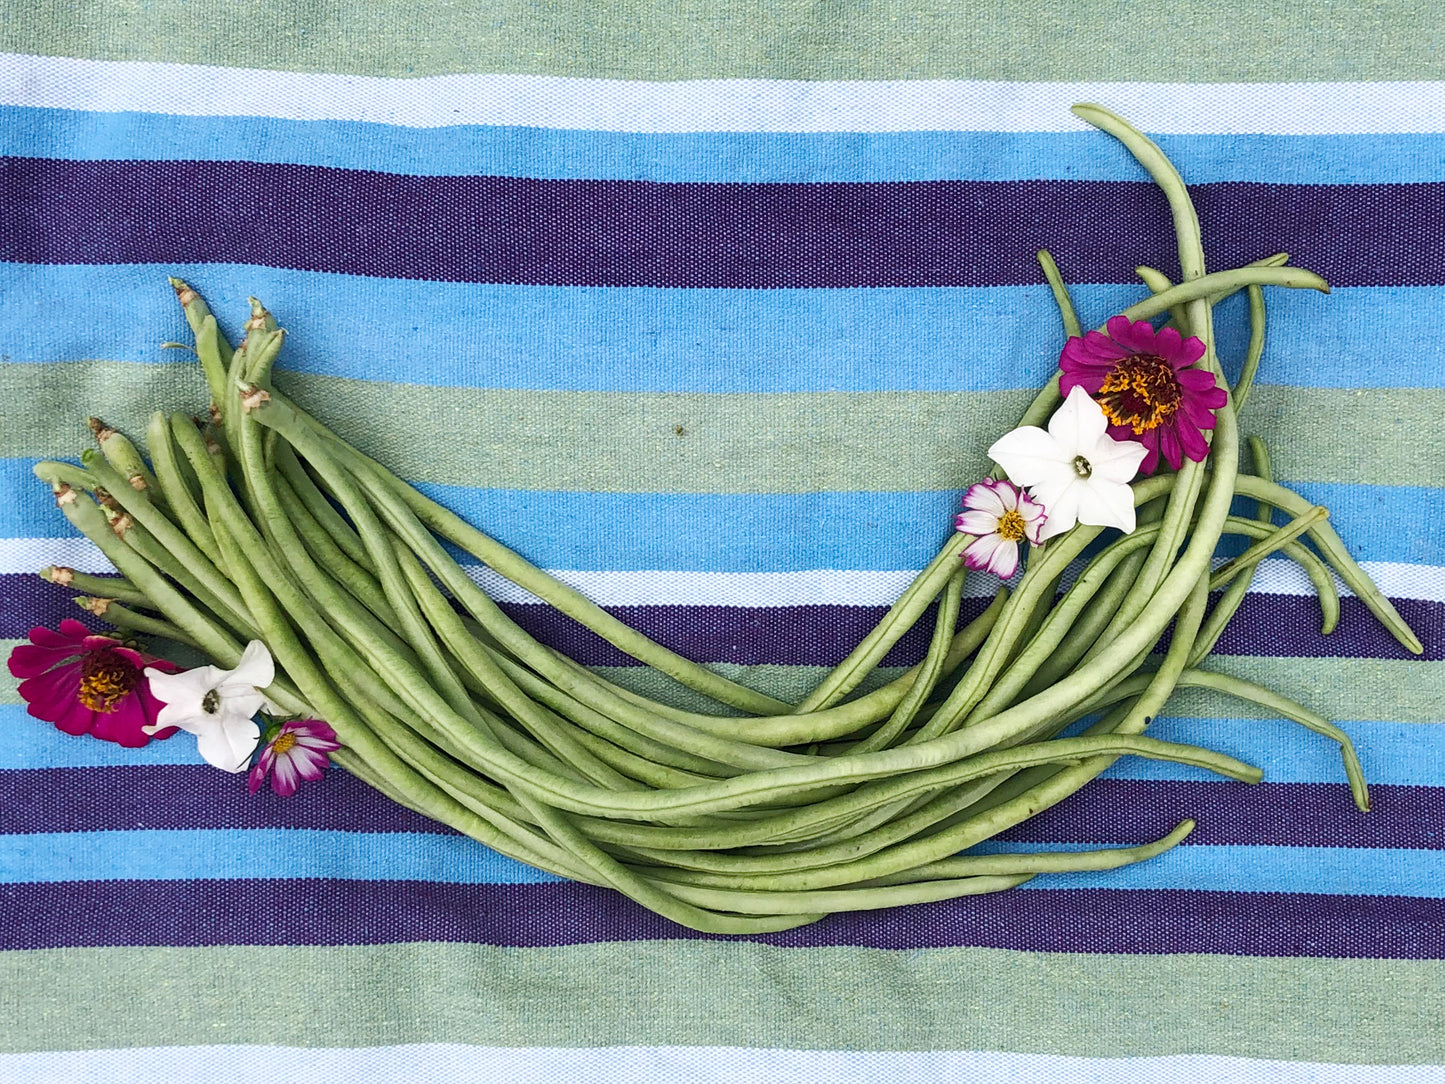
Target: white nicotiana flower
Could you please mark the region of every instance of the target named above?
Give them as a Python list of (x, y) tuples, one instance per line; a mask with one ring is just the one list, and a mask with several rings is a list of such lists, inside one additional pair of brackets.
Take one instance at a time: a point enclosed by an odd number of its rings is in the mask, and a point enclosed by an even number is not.
[(245, 770), (261, 734), (254, 717), (259, 710), (270, 706), (261, 690), (274, 681), (274, 662), (262, 641), (249, 642), (236, 667), (230, 671), (207, 665), (171, 675), (154, 668), (145, 669), (151, 694), (164, 703), (153, 726), (144, 728), (150, 732), (174, 726), (196, 735), (198, 750), (207, 763), (234, 774)]
[(1074, 387), (1049, 421), (1047, 431), (1033, 426), (1020, 427), (1001, 437), (987, 452), (1017, 484), (1028, 487), (1032, 497), (1043, 504), (1048, 514), (1040, 538), (1046, 540), (1072, 528), (1077, 523), (1118, 528), (1128, 534), (1136, 525), (1133, 497), (1130, 485), (1148, 451), (1138, 442), (1116, 440), (1107, 435), (1108, 422), (1100, 406), (1080, 387)]

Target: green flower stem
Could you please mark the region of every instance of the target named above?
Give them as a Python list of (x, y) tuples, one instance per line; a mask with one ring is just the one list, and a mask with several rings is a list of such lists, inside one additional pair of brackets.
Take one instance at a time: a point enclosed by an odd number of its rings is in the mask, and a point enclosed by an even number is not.
[[(181, 629), (191, 641), (222, 667), (235, 667), (244, 646), (202, 613), (148, 562), (114, 535), (101, 508), (88, 496), (62, 481), (54, 469), (70, 465), (42, 462), (33, 468), (37, 476), (53, 486), (62, 512), (73, 526), (95, 544), (113, 565), (152, 600), (167, 620)], [(266, 691), (272, 701), (288, 707), (299, 701), (274, 685)]]
[(88, 421), (106, 461), (130, 488), (143, 492), (163, 511), (169, 511), (166, 494), (162, 492), (155, 476), (133, 443), (124, 435), (106, 425), (97, 418), (91, 417)]
[[(498, 850), (563, 876), (595, 880), (565, 852), (498, 810), (500, 794), (486, 795), (488, 788), (385, 714), (380, 705), (394, 698), (389, 688), (351, 651), (270, 558), (269, 550), (231, 493), (211, 495), (220, 480), (202, 473), (201, 482), (219, 515), (214, 520), (217, 542), (237, 578), (237, 586), (264, 629), (264, 638), (279, 664), (291, 674), (316, 712), (332, 726), (341, 742), (364, 760), (374, 773), (399, 780), (416, 803), (425, 803), (425, 814), (452, 825)], [(345, 673), (349, 686), (361, 694), (350, 701), (341, 695), (327, 673)], [(310, 650), (302, 644), (283, 610), (283, 599), (298, 626), (305, 629), (313, 644)], [(466, 800), (480, 790), (492, 801)]]
[[(332, 445), (351, 471), (369, 486), (398, 498), (427, 528), (471, 554), (506, 578), (550, 604), (628, 654), (721, 703), (756, 713), (782, 713), (792, 706), (731, 681), (662, 647), (618, 620), (571, 587), (561, 583), (448, 510), (423, 496), (395, 475), (349, 445), (272, 389), (272, 401), (257, 415), (267, 424), (286, 425), (284, 434), (294, 447), (299, 445), (294, 430), (303, 425)], [(277, 416), (283, 408), (293, 415), (283, 423)]]
[[(1160, 751), (1168, 744), (1142, 737), (1107, 736), (1061, 739), (992, 752), (966, 762), (873, 784), (859, 793), (832, 800), (828, 805), (857, 812), (905, 799), (937, 793), (937, 797), (920, 811), (851, 839), (811, 848), (763, 853), (719, 853), (714, 850), (685, 850), (673, 845), (689, 837), (713, 840), (720, 834), (715, 830), (657, 828), (631, 834), (626, 825), (606, 829), (583, 817), (578, 820), (611, 840), (624, 843), (644, 858), (715, 876), (695, 877), (679, 873), (690, 883), (739, 888), (760, 877), (827, 876), (827, 881), (778, 883), (775, 888), (821, 887), (896, 873), (949, 855), (960, 849), (944, 832), (919, 836), (974, 797), (962, 784), (975, 779), (996, 777), (1039, 765), (1079, 763), (1115, 759), (1119, 752)], [(859, 864), (889, 850), (896, 861), (911, 838), (914, 842), (904, 862), (881, 872)], [(809, 809), (791, 818), (775, 817), (774, 824), (819, 822), (819, 811)], [(1243, 781), (1258, 782), (1258, 769), (1236, 764), (1244, 769)], [(748, 825), (748, 839), (761, 838), (760, 826)], [(1184, 746), (1168, 755), (1198, 755), (1183, 753)], [(988, 837), (973, 838), (970, 846)]]
[[(1235, 580), (1228, 586), (1208, 617), (1197, 638), (1195, 653), (1191, 658), (1190, 665), (1195, 665), (1210, 653), (1229, 621), (1242, 603), (1252, 582), (1254, 571), (1252, 567), (1249, 575)], [(1273, 480), (1267, 449), (1262, 441), (1254, 436), (1247, 439), (1255, 474)], [(1267, 502), (1259, 501), (1257, 506), (1255, 519), (1267, 528), (1273, 525), (1273, 508)], [(1320, 590), (1321, 608), (1325, 607), (1325, 592)], [(1297, 550), (1305, 552), (1302, 547), (1296, 546)], [(1328, 591), (1333, 593), (1332, 583)]]
[[(1328, 523), (1322, 521), (1313, 525), (1308, 532), (1325, 560), (1342, 580), (1405, 648), (1415, 654), (1423, 654), (1423, 645), (1387, 599), (1369, 577), (1350, 556), (1339, 536)], [(1290, 515), (1301, 515), (1313, 507), (1308, 501), (1284, 487), (1260, 478), (1241, 476), (1237, 484), (1238, 492), (1243, 496), (1266, 501)]]
[(209, 524), (183, 472), (171, 435), (171, 424), (168, 416), (161, 411), (151, 416), (147, 429), (147, 445), (151, 455), (160, 492), (165, 495), (171, 513), (192, 543), (203, 553), (212, 565), (220, 568), (220, 556)]
[(149, 636), (161, 637), (194, 647), (199, 647), (182, 629), (168, 621), (145, 614), (138, 613), (113, 599), (79, 596), (72, 600), (83, 609), (119, 628)]
[(1256, 285), (1247, 287), (1251, 334), (1240, 376), (1230, 393), (1236, 413), (1242, 410), (1250, 394), (1261, 357), (1265, 341), (1266, 315), (1263, 291)]
[(1051, 253), (1041, 248), (1036, 254), (1037, 259), (1059, 310), (1064, 332), (1067, 337), (1082, 337), (1083, 331), (1068, 291)]
[(256, 627), (230, 580), (218, 570), (207, 555), (150, 500), (145, 492), (131, 489), (111, 466), (93, 453), (82, 454), (82, 461), (98, 485), (102, 486), (133, 521), (134, 525), (120, 532), (125, 541), (161, 570), (188, 590), (201, 602), (248, 638), (255, 638)]
[[(851, 884), (897, 873), (946, 858), (1011, 826), (987, 814), (961, 822), (949, 829), (898, 844), (857, 859), (788, 870), (776, 869), (762, 873), (677, 870), (675, 876), (690, 883), (711, 887), (744, 889), (758, 887), (763, 880), (770, 891), (803, 891)], [(1244, 782), (1259, 782), (1260, 770), (1237, 761), (1227, 764), (1214, 753), (1139, 736), (1105, 735), (1097, 737), (1064, 738), (992, 752), (973, 758), (973, 765), (956, 765), (956, 778), (962, 780), (1043, 764), (1072, 763), (1080, 767), (1127, 754), (1206, 766)], [(735, 857), (702, 852), (688, 857), (701, 861), (727, 861)], [(925, 793), (929, 781), (914, 781), (917, 793)], [(802, 852), (778, 857), (804, 861)], [(678, 863), (678, 855), (669, 854), (670, 861)], [(1020, 820), (1038, 811), (1035, 807)]]
[(951, 536), (925, 569), (914, 580), (870, 633), (815, 688), (794, 710), (796, 714), (809, 714), (831, 706), (858, 686), (904, 634), (915, 625), (927, 608), (939, 595), (961, 564), (962, 551), (972, 540), (972, 536), (956, 533)]
[(945, 880), (932, 880), (916, 884), (823, 891), (740, 891), (707, 888), (665, 881), (667, 890), (682, 900), (698, 905), (754, 914), (801, 914), (812, 912), (858, 911), (944, 900), (1003, 891), (1030, 880), (1031, 874), (996, 877), (969, 877)]
[(313, 518), (329, 535), (333, 543), (346, 557), (369, 573), (375, 573), (365, 548), (356, 532), (320, 490), (287, 443), (277, 449), (276, 466), (291, 489)]
[(888, 747), (896, 737), (911, 725), (941, 676), (957, 624), (966, 569), (960, 566), (955, 569), (944, 590), (935, 620), (935, 628), (927, 653), (906, 693), (886, 722), (869, 736), (852, 747), (851, 752), (864, 753)]
[(903, 876), (937, 877), (1004, 876), (1023, 874), (1063, 873), (1115, 869), (1145, 861), (1173, 848), (1191, 833), (1197, 824), (1193, 819), (1183, 819), (1170, 833), (1156, 841), (1145, 845), (1085, 851), (1029, 852), (1014, 854), (963, 855), (916, 868), (907, 874), (876, 879), (872, 884), (889, 884)]
[(1328, 510), (1321, 506), (1313, 506), (1307, 511), (1297, 516), (1284, 526), (1274, 531), (1238, 556), (1219, 568), (1210, 579), (1209, 585), (1211, 589), (1219, 589), (1246, 570), (1252, 571), (1259, 562), (1328, 517)]
[[(1356, 752), (1348, 735), (1323, 717), (1296, 702), (1246, 680), (1214, 672), (1191, 667), (1181, 672), (1177, 683), (1179, 687), (1206, 688), (1259, 705), (1286, 719), (1297, 723), (1338, 743), (1355, 804), (1363, 813), (1370, 810), (1368, 790)], [(1124, 696), (1133, 695), (1146, 676), (1139, 675), (1120, 685), (1117, 690)]]
[(156, 608), (145, 594), (124, 578), (94, 576), (65, 567), (47, 566), (37, 574), (48, 582), (80, 592), (148, 609)]

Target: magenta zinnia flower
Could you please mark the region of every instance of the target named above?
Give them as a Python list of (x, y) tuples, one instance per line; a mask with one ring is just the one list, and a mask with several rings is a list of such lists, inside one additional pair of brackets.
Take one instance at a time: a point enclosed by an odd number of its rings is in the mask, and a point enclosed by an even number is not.
[(10, 673), (21, 680), (18, 690), (33, 717), (55, 724), (59, 730), (75, 735), (87, 734), (128, 747), (142, 747), (153, 737), (166, 738), (176, 732), (172, 726), (149, 735), (143, 728), (154, 724), (162, 705), (150, 692), (143, 670), (147, 665), (171, 673), (177, 669), (174, 664), (129, 647), (108, 636), (93, 634), (76, 619), (62, 620), (59, 631), (37, 626), (29, 631), (29, 643), (17, 645), (8, 657)]
[(1017, 569), (1019, 544), (1023, 539), (1038, 545), (1046, 518), (1044, 506), (1032, 500), (1013, 484), (1004, 480), (987, 479), (970, 487), (964, 494), (963, 503), (966, 510), (955, 518), (956, 531), (977, 536), (963, 551), (964, 564), (971, 569), (990, 572), (1004, 579), (1011, 577)]
[(1167, 327), (1157, 332), (1148, 322), (1130, 322), (1125, 316), (1116, 316), (1107, 322), (1107, 335), (1091, 330), (1084, 338), (1070, 337), (1060, 356), (1060, 392), (1066, 396), (1073, 387), (1080, 386), (1100, 404), (1110, 425), (1107, 433), (1116, 439), (1134, 439), (1148, 450), (1139, 470), (1146, 475), (1156, 471), (1161, 454), (1173, 470), (1180, 467), (1184, 456), (1195, 461), (1204, 460), (1209, 448), (1202, 431), (1215, 427), (1215, 411), (1226, 404), (1227, 396), (1210, 371), (1191, 367), (1205, 354), (1205, 344), (1197, 338), (1182, 338), (1177, 330)]
[(302, 780), (314, 781), (321, 779), (328, 760), (328, 753), (341, 747), (332, 728), (320, 719), (287, 720), (263, 748), (248, 776), (248, 790), (254, 795), (270, 772), (273, 792), (284, 797), (294, 794)]

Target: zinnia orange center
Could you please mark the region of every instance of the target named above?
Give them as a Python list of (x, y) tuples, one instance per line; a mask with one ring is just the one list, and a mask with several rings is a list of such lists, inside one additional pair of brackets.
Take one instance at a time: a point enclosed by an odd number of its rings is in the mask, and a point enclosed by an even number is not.
[(82, 674), (77, 698), (82, 705), (91, 710), (103, 713), (115, 712), (120, 702), (134, 689), (139, 677), (139, 670), (125, 658), (107, 651), (101, 651), (86, 655), (82, 664)]
[(1155, 428), (1169, 420), (1178, 409), (1181, 401), (1181, 389), (1173, 368), (1165, 359), (1154, 355), (1138, 354), (1122, 359), (1106, 379), (1095, 397), (1109, 421), (1115, 425), (1131, 427), (1135, 435)]
[(1025, 521), (1022, 515), (1016, 509), (1007, 511), (999, 519), (994, 533), (1006, 541), (1017, 542), (1025, 538)]

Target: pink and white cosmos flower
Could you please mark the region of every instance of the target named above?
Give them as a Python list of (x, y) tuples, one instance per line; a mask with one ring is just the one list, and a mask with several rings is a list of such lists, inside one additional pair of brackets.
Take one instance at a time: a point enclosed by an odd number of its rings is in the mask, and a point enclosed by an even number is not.
[(1017, 569), (1019, 561), (1019, 543), (1025, 540), (1038, 545), (1047, 516), (1043, 505), (1031, 499), (1010, 481), (987, 479), (970, 487), (963, 496), (964, 511), (955, 518), (956, 531), (977, 536), (963, 551), (963, 560), (968, 568), (994, 574), (1003, 579), (1009, 579)]

